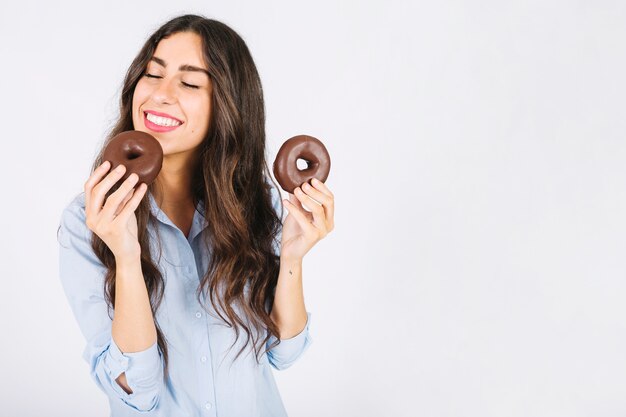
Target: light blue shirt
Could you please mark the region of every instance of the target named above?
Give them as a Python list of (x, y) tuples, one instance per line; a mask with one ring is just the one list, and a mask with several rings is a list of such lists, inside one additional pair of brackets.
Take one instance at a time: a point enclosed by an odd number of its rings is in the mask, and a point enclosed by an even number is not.
[[(203, 292), (201, 299), (213, 314), (208, 314), (197, 301), (196, 292), (200, 279), (207, 270), (210, 253), (202, 244), (202, 234), (208, 223), (196, 209), (188, 238), (161, 210), (149, 192), (143, 198), (149, 198), (152, 212), (158, 220), (157, 225), (162, 244), (161, 258), (156, 261), (165, 280), (164, 298), (155, 316), (169, 345), (169, 378), (163, 383), (163, 358), (157, 343), (141, 352), (122, 352), (113, 339), (111, 332), (112, 324), (104, 297), (104, 276), (106, 269), (93, 252), (90, 242), (92, 232), (86, 225), (84, 193), (80, 193), (62, 212), (59, 231), (60, 277), (66, 296), (86, 342), (83, 356), (98, 387), (108, 396), (112, 417), (148, 416), (179, 417), (274, 417), (287, 416), (271, 368), (282, 370), (292, 365), (312, 343), (309, 329), (311, 314), (307, 310), (307, 323), (302, 332), (263, 354), (259, 366), (249, 345), (236, 361), (232, 361), (248, 338), (241, 328), (238, 342), (228, 351), (235, 338), (235, 330), (227, 327), (217, 314)], [(115, 380), (124, 371), (132, 394), (126, 393)], [(273, 208), (280, 214), (281, 196), (272, 185)], [(152, 245), (157, 245), (154, 227), (149, 223), (148, 229)], [(158, 258), (159, 248), (155, 246), (150, 249), (153, 257)], [(267, 348), (277, 339), (273, 337), (267, 342)], [(197, 208), (203, 213), (202, 201)], [(235, 311), (241, 316), (240, 310), (234, 306)]]

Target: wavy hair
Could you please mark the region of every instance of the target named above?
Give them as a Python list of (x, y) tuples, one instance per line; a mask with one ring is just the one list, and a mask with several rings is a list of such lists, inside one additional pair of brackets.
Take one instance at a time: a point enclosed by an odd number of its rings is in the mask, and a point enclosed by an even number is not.
[[(260, 349), (273, 334), (277, 339), (269, 349), (280, 343), (278, 328), (270, 318), (279, 271), (280, 261), (274, 247), (281, 225), (280, 219), (272, 207), (271, 186), (265, 178), (271, 179), (265, 153), (265, 111), (261, 81), (250, 53), (243, 39), (232, 29), (223, 23), (197, 15), (185, 14), (166, 22), (149, 37), (127, 70), (121, 92), (119, 118), (110, 130), (92, 166), (92, 172), (103, 163), (103, 151), (112, 138), (121, 132), (134, 129), (132, 118), (132, 98), (136, 86), (161, 40), (179, 32), (194, 32), (202, 38), (203, 57), (209, 71), (212, 84), (211, 111), (208, 131), (198, 151), (200, 161), (193, 174), (192, 191), (195, 206), (200, 199), (205, 202), (204, 216), (208, 221), (203, 243), (212, 249), (206, 275), (201, 279), (196, 296), (202, 306), (201, 293), (208, 293), (212, 304), (220, 317), (228, 327), (234, 327), (237, 341), (242, 327), (247, 335), (246, 342), (235, 358), (239, 357), (251, 340), (258, 363)], [(157, 223), (151, 212), (149, 199), (144, 197), (135, 211), (138, 224), (138, 238), (141, 248), (141, 265), (154, 318), (164, 295), (164, 279), (150, 252), (149, 222)], [(103, 289), (110, 314), (115, 298), (115, 258), (106, 244), (94, 232), (91, 243), (94, 252), (107, 268)], [(168, 376), (168, 352), (166, 339), (156, 319), (157, 341), (165, 362), (164, 377)], [(260, 344), (252, 329), (270, 331)], [(148, 192), (152, 193), (157, 181), (149, 186)], [(236, 313), (234, 306), (242, 312), (243, 318)], [(114, 187), (107, 193), (107, 197), (118, 188)]]

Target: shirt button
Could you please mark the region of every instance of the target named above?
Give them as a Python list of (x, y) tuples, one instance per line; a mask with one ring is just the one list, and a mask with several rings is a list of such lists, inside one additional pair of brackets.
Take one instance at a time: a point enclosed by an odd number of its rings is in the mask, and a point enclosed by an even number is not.
[(202, 314), (198, 311), (197, 313), (196, 311), (196, 316), (197, 318), (201, 318)]
[(202, 362), (206, 362), (207, 359), (206, 356), (202, 356), (201, 359)]
[(212, 406), (210, 402), (209, 402), (205, 404), (205, 407), (207, 410), (211, 408)]

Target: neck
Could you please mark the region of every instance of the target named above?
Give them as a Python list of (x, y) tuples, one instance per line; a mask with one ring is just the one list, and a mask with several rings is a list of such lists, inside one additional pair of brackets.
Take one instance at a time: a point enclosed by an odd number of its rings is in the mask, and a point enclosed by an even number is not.
[(192, 186), (193, 164), (190, 164), (188, 160), (172, 155), (164, 158), (162, 168), (156, 180), (155, 195), (155, 199), (164, 206), (169, 207), (179, 207), (193, 205), (193, 196), (191, 192)]

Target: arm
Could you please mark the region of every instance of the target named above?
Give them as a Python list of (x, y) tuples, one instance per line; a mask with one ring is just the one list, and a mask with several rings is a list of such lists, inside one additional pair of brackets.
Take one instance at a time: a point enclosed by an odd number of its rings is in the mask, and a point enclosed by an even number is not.
[[(272, 309), (270, 316), (279, 329), (280, 337), (280, 344), (268, 351), (268, 359), (275, 369), (282, 370), (292, 365), (304, 352), (313, 341), (309, 333), (310, 319), (311, 315), (305, 308), (303, 291), (302, 270), (302, 259), (292, 260), (281, 258), (280, 263), (279, 275)], [(272, 199), (275, 211), (281, 217), (280, 213), (281, 199), (278, 191), (272, 186)], [(274, 246), (275, 255), (280, 255), (280, 244), (282, 232), (281, 227)], [(276, 341), (276, 337), (271, 336), (267, 343), (266, 348)]]
[[(144, 351), (157, 342), (157, 335), (148, 295), (141, 268), (140, 259), (116, 260), (116, 283), (115, 312), (112, 324), (112, 336), (120, 350), (124, 352), (131, 352)], [(122, 372), (116, 381), (129, 394), (133, 393), (126, 378), (126, 374)]]
[[(278, 283), (275, 294), (274, 305), (270, 316), (279, 328), (280, 336), (280, 344), (268, 351), (268, 360), (275, 369), (282, 370), (289, 367), (305, 352), (312, 342), (309, 330), (311, 318), (311, 313), (307, 312), (304, 305), (302, 282), (302, 266), (301, 262), (290, 263), (281, 261)], [(277, 337), (271, 336), (267, 343), (267, 349), (275, 341)]]
[[(106, 269), (93, 252), (90, 242), (91, 234), (85, 223), (84, 200), (80, 196), (63, 211), (58, 237), (59, 245), (59, 270), (61, 281), (72, 311), (87, 342), (83, 354), (84, 360), (89, 364), (92, 377), (102, 391), (112, 398), (123, 402), (134, 410), (147, 411), (156, 408), (163, 383), (163, 361), (155, 339), (149, 339), (150, 327), (145, 325), (146, 317), (138, 318), (132, 322), (124, 319), (136, 309), (145, 311), (146, 291), (142, 276), (138, 278), (141, 269), (129, 267), (122, 262), (118, 263), (115, 308), (120, 308), (112, 322), (104, 297), (103, 281)], [(132, 323), (145, 326), (130, 338)], [(124, 307), (135, 300), (135, 307)], [(115, 339), (113, 335), (113, 321), (115, 321)], [(144, 288), (140, 292), (139, 279)]]
[(302, 278), (302, 260), (295, 260), (293, 261), (281, 259), (279, 275), (275, 294), (274, 305), (270, 316), (274, 322), (280, 328), (280, 339), (289, 339), (300, 333), (305, 327), (307, 320), (307, 314), (304, 301)]

